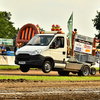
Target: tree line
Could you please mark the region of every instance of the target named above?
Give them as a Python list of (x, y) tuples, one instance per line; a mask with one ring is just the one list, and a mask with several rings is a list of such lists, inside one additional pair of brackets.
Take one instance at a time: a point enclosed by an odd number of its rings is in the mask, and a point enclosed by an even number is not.
[(0, 38), (4, 38), (9, 39), (17, 37), (16, 36), (17, 31), (18, 33), (19, 28), (16, 29), (14, 26), (14, 22), (10, 21), (11, 20), (11, 16), (12, 16), (10, 12), (2, 11), (0, 11)]
[[(19, 30), (19, 28), (16, 29), (14, 26), (14, 22), (11, 21), (11, 16), (13, 15), (9, 12), (4, 11), (0, 11), (0, 38), (7, 38), (8, 39), (15, 38), (17, 33)], [(97, 10), (97, 14), (94, 19), (92, 19), (94, 27), (96, 28), (97, 31), (98, 29), (98, 34), (95, 34), (96, 38), (97, 36), (99, 40), (100, 38), (100, 12), (98, 11)], [(40, 29), (43, 30), (43, 29), (44, 28)]]
[[(100, 12), (98, 11), (97, 10), (97, 14), (94, 19), (92, 19), (94, 27), (96, 28), (97, 31), (98, 29), (98, 34), (95, 34), (95, 38), (96, 37), (100, 40)], [(99, 41), (99, 46), (98, 44), (97, 48), (100, 48), (100, 43)]]

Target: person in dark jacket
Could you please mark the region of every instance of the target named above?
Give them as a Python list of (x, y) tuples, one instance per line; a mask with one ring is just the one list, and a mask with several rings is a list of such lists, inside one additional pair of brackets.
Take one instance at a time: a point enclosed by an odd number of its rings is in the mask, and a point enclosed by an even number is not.
[(56, 48), (59, 48), (60, 46), (60, 39), (58, 37), (56, 40)]
[(16, 52), (19, 48), (19, 44), (17, 43), (14, 49), (14, 55)]
[(6, 50), (5, 43), (2, 43), (1, 52), (2, 50), (2, 55), (6, 55)]

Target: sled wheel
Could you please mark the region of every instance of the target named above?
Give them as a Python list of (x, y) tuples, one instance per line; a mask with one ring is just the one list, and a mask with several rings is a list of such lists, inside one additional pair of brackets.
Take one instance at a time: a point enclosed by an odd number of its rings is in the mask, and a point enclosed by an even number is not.
[(91, 72), (90, 73), (91, 75), (95, 75), (96, 73), (96, 69), (95, 68), (91, 68)]

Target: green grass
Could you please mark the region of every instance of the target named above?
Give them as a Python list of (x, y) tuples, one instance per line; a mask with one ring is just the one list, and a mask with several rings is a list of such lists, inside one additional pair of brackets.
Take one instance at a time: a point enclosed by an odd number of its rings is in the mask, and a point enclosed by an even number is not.
[[(36, 80), (49, 81), (78, 81), (91, 80), (100, 80), (100, 77), (89, 76), (85, 77), (81, 76), (82, 77), (72, 76), (7, 76), (3, 75), (5, 76), (0, 76), (0, 79), (16, 79), (14, 80), (21, 79), (32, 80)], [(6, 70), (4, 69), (9, 70), (10, 68), (10, 70), (14, 69), (12, 70), (19, 69), (19, 66), (6, 66), (2, 65), (4, 66), (0, 66), (0, 69)], [(99, 70), (99, 68), (96, 68), (96, 70)], [(34, 67), (34, 69), (35, 69), (35, 68)]]
[(100, 77), (95, 77), (91, 76), (90, 78), (90, 76), (84, 77), (79, 77), (71, 76), (67, 77), (66, 75), (66, 77), (58, 76), (0, 76), (0, 79), (16, 79), (14, 80), (20, 79), (33, 80), (35, 80), (40, 81), (38, 80), (42, 81), (40, 80), (45, 81), (80, 81), (93, 80), (100, 80)]
[(97, 70), (99, 70), (98, 66), (96, 69)]
[[(16, 65), (16, 66), (4, 65), (0, 65), (0, 70), (16, 70), (20, 69), (20, 66)], [(34, 69), (34, 70), (38, 68), (31, 68), (29, 69)]]
[(12, 70), (19, 69), (19, 66), (14, 66), (4, 65), (0, 65), (0, 69), (3, 70), (11, 70), (14, 69)]

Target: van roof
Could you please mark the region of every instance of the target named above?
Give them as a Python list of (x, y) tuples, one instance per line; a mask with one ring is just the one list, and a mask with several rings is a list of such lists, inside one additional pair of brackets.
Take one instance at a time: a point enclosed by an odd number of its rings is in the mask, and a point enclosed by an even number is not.
[(44, 31), (44, 34), (57, 34), (59, 32), (57, 31)]

